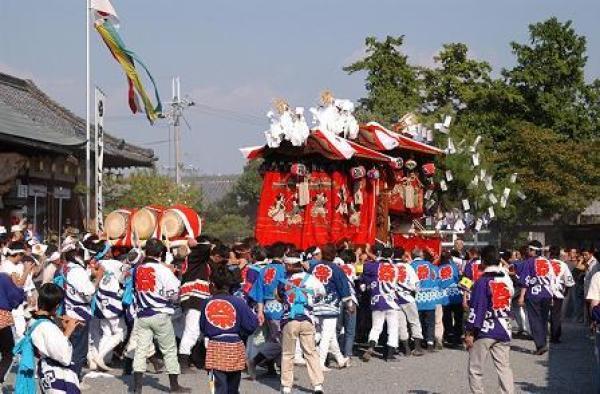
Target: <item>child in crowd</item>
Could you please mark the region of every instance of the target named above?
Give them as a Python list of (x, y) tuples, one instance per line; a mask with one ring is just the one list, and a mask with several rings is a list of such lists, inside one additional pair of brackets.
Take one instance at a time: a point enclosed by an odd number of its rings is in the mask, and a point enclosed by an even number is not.
[(231, 394), (238, 393), (241, 380), (241, 373), (246, 367), (246, 355), (244, 340), (258, 328), (258, 318), (243, 299), (230, 294), (230, 289), (236, 282), (235, 273), (222, 263), (215, 266), (211, 273), (212, 296), (205, 302), (200, 319), (200, 330), (208, 340), (206, 358), (206, 369), (212, 372), (215, 382), (215, 394)]

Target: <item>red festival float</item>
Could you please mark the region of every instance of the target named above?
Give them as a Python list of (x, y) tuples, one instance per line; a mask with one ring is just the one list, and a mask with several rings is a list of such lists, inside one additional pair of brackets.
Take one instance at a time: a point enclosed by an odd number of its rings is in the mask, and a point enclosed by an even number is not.
[(346, 100), (334, 100), (330, 93), (324, 93), (321, 107), (311, 109), (316, 126), (310, 131), (304, 120), (303, 108), (292, 109), (283, 101), (276, 103), (277, 113), (270, 112), (271, 128), (265, 132), (267, 145), (240, 149), (248, 160), (263, 159), (260, 169), (263, 181), (256, 224), (255, 235), (260, 244), (267, 245), (280, 241), (289, 242), (300, 248), (327, 243), (348, 240), (356, 244), (372, 244), (379, 242), (403, 246), (408, 250), (416, 246), (429, 248), (438, 255), (441, 243), (438, 235), (425, 233), (419, 223), (424, 217), (427, 191), (434, 188), (433, 176), (435, 172), (434, 156), (445, 153), (440, 149), (405, 135), (416, 126), (413, 115), (405, 116), (397, 126), (397, 131), (390, 130), (375, 122), (359, 125), (352, 115), (353, 104)]

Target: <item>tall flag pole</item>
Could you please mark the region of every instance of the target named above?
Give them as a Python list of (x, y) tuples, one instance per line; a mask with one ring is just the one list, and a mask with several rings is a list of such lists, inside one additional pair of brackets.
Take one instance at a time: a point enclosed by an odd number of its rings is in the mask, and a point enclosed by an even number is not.
[(86, 172), (86, 230), (89, 230), (90, 220), (90, 201), (91, 187), (90, 170), (91, 150), (90, 111), (90, 83), (91, 85), (90, 76), (90, 20), (91, 0), (86, 0)]

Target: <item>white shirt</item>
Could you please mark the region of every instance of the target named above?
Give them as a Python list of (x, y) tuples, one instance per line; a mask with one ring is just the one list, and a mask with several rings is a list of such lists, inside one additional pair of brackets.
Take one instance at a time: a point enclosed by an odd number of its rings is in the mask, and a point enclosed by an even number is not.
[[(21, 276), (23, 273), (25, 268), (24, 264), (20, 262), (15, 264), (7, 258), (2, 261), (0, 268), (0, 272), (3, 272), (11, 276), (14, 274)], [(27, 294), (29, 296), (32, 291), (36, 289), (32, 278), (31, 272), (27, 277), (24, 284), (23, 289)]]
[(80, 320), (88, 321), (91, 317), (91, 301), (96, 290), (96, 288), (90, 278), (89, 272), (79, 264), (74, 262), (68, 262), (66, 268), (65, 281), (64, 285), (65, 293), (65, 314), (70, 317)]
[(564, 299), (566, 289), (572, 287), (575, 283), (572, 275), (570, 270), (568, 266), (565, 262), (556, 259), (552, 259), (551, 262), (555, 275), (555, 279), (554, 296), (559, 299)]
[(150, 315), (154, 313), (159, 313), (174, 314), (173, 302), (179, 298), (180, 282), (170, 269), (160, 262), (150, 262), (147, 260), (143, 263), (138, 265), (135, 270), (135, 282), (134, 282), (138, 316)]
[(79, 380), (77, 375), (69, 366), (71, 365), (73, 352), (72, 346), (68, 339), (56, 325), (50, 321), (42, 321), (33, 331), (31, 335), (33, 345), (40, 355), (40, 367), (37, 372), (42, 393), (53, 394), (62, 394), (66, 393), (65, 386), (75, 387), (79, 388)]
[(592, 301), (600, 301), (600, 272), (597, 272), (597, 273), (593, 275), (590, 281), (589, 289), (588, 290), (586, 294), (586, 299)]

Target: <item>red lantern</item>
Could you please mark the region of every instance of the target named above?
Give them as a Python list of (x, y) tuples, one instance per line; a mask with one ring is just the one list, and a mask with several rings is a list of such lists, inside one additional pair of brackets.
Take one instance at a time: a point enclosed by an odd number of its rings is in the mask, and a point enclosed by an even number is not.
[(427, 164), (423, 164), (422, 169), (423, 174), (427, 177), (431, 177), (436, 174), (435, 173), (436, 170), (435, 165), (434, 163), (425, 163)]

